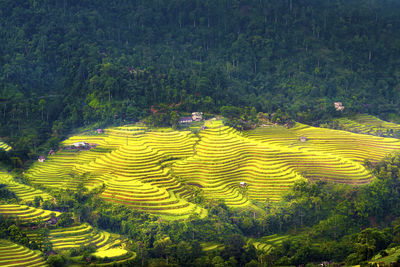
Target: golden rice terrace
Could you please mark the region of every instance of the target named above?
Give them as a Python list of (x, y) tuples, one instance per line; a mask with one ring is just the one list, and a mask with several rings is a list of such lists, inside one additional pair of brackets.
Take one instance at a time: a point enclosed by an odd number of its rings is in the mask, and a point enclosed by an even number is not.
[[(299, 179), (320, 179), (343, 183), (360, 184), (369, 182), (373, 177), (363, 165), (364, 160), (375, 162), (381, 160), (385, 155), (400, 150), (400, 140), (308, 126), (298, 123), (293, 129), (279, 126), (262, 127), (242, 133), (223, 125), (221, 121), (207, 121), (201, 131), (196, 135), (189, 131), (176, 131), (169, 129), (150, 129), (143, 126), (127, 126), (111, 128), (100, 134), (72, 136), (62, 144), (66, 147), (43, 161), (35, 163), (25, 175), (31, 183), (54, 189), (75, 189), (80, 182), (90, 189), (105, 186), (100, 196), (107, 202), (121, 204), (139, 210), (176, 218), (186, 217), (191, 214), (206, 215), (206, 210), (189, 201), (193, 194), (193, 186), (198, 187), (206, 199), (223, 199), (229, 207), (244, 207), (249, 205), (251, 200), (265, 201), (267, 199), (275, 201)], [(90, 147), (77, 149), (78, 144), (84, 144)]]

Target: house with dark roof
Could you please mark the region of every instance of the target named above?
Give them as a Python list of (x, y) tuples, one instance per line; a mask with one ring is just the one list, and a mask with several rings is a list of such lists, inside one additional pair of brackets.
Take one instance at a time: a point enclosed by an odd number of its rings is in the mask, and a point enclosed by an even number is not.
[(182, 117), (179, 119), (179, 123), (182, 124), (189, 123), (193, 122), (193, 121), (192, 117)]

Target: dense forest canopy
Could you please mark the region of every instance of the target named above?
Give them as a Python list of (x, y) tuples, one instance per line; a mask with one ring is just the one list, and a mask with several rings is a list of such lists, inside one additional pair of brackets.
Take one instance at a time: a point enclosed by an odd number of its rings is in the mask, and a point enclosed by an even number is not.
[(35, 155), (38, 146), (45, 143), (47, 148), (54, 146), (64, 134), (74, 128), (94, 123), (129, 123), (144, 117), (152, 105), (175, 103), (179, 111), (190, 112), (197, 110), (219, 113), (220, 107), (229, 105), (255, 107), (257, 111), (273, 112), (280, 108), (290, 114), (295, 120), (308, 123), (323, 121), (334, 115), (333, 101), (342, 101), (346, 112), (368, 112), (386, 117), (398, 114), (400, 87), (400, 1), (325, 0), (303, 1), (238, 0), (204, 1), (187, 0), (105, 1), (17, 1), (1, 0), (0, 19), (0, 136), (6, 137), (21, 155)]

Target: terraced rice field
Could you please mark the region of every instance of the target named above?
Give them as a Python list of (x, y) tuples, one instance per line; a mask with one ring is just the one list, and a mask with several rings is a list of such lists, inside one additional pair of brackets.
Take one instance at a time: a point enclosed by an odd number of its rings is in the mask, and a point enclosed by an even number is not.
[(305, 136), (309, 139), (306, 143), (305, 147), (310, 147), (315, 151), (322, 151), (340, 156), (341, 157), (357, 162), (362, 162), (365, 160), (376, 162), (380, 160), (388, 154), (396, 151), (400, 151), (400, 140), (397, 139), (358, 134), (348, 132), (339, 130), (333, 130), (308, 126), (299, 124), (296, 125), (299, 125), (292, 129), (296, 134)]
[[(400, 142), (396, 139), (357, 134), (349, 132), (313, 127), (297, 123), (296, 127), (289, 129), (279, 126), (265, 127), (242, 133), (223, 125), (221, 121), (207, 121), (204, 129), (196, 136), (188, 131), (174, 131), (170, 129), (151, 130), (141, 126), (125, 126), (106, 129), (105, 134), (73, 136), (62, 143), (67, 146), (77, 142), (97, 143), (97, 147), (91, 150), (63, 150), (50, 157), (43, 163), (36, 163), (25, 175), (32, 183), (55, 189), (72, 188), (81, 182), (90, 189), (105, 185), (101, 196), (106, 202), (117, 203), (148, 212), (177, 218), (195, 213), (205, 216), (206, 212), (198, 206), (186, 200), (192, 195), (188, 185), (200, 187), (206, 199), (224, 199), (225, 203), (232, 207), (244, 207), (249, 205), (251, 200), (277, 200), (297, 181), (303, 179), (323, 179), (338, 182), (358, 184), (367, 183), (373, 178), (363, 165), (364, 160), (379, 161), (387, 154), (400, 149)], [(308, 139), (305, 143), (298, 139), (303, 136)], [(240, 186), (241, 182), (247, 183), (245, 187)]]
[(368, 263), (372, 265), (377, 264), (380, 266), (397, 266), (395, 265), (396, 263), (399, 256), (400, 258), (400, 246), (396, 246), (398, 247), (394, 247), (383, 250), (387, 253), (387, 256), (382, 256), (381, 253), (378, 254), (373, 257)]
[(210, 242), (204, 242), (200, 243), (200, 244), (202, 248), (202, 251), (207, 252), (215, 250), (223, 250), (225, 246), (224, 245), (220, 243)]
[(0, 205), (0, 214), (3, 216), (17, 219), (23, 222), (34, 222), (40, 218), (44, 221), (48, 221), (51, 217), (51, 213), (55, 213), (56, 218), (57, 217), (61, 214), (59, 212), (46, 210), (41, 209), (27, 206), (26, 205), (8, 204), (2, 204), (4, 205)]
[(128, 261), (134, 260), (136, 257), (136, 253), (120, 248), (110, 248), (110, 249), (98, 251), (92, 254), (94, 256), (97, 258), (101, 258), (102, 259), (107, 258), (113, 262), (100, 263), (96, 263), (96, 266), (115, 266), (116, 264), (120, 264), (125, 263)]
[(31, 250), (27, 248), (9, 241), (7, 240), (0, 239), (0, 266), (10, 267), (13, 266), (19, 267), (22, 266), (47, 266), (40, 252)]
[(117, 236), (109, 233), (105, 231), (98, 231), (88, 224), (86, 223), (76, 226), (68, 227), (60, 229), (56, 229), (50, 230), (49, 235), (49, 240), (53, 245), (53, 249), (57, 251), (62, 250), (67, 250), (71, 248), (78, 248), (82, 245), (86, 245), (93, 244), (100, 250), (104, 250), (120, 245), (120, 241)]
[(8, 151), (12, 149), (13, 148), (6, 143), (0, 140), (0, 150)]
[(106, 250), (98, 251), (92, 254), (93, 255), (100, 258), (104, 258), (106, 257), (111, 258), (120, 257), (125, 255), (129, 252), (127, 250), (119, 248), (113, 248)]
[(359, 114), (351, 118), (341, 118), (334, 120), (338, 125), (339, 128), (345, 130), (357, 133), (367, 134), (381, 136), (393, 136), (393, 131), (400, 131), (400, 125), (390, 122), (384, 121), (376, 117), (370, 115), (364, 114)]
[(26, 202), (31, 201), (33, 201), (36, 196), (40, 196), (44, 200), (54, 199), (53, 198), (53, 197), (47, 193), (46, 193), (41, 190), (39, 190), (27, 185), (21, 184), (15, 181), (12, 176), (8, 173), (3, 171), (0, 171), (0, 184), (5, 184), (7, 189), (15, 193), (17, 197), (21, 200)]
[(256, 249), (264, 252), (268, 252), (271, 248), (280, 245), (285, 240), (287, 240), (291, 237), (288, 235), (281, 235), (273, 234), (275, 235), (265, 236), (261, 238), (257, 240), (259, 241), (249, 240), (249, 243), (252, 243)]
[(57, 190), (61, 188), (66, 188), (74, 189), (82, 181), (76, 177), (72, 170), (75, 164), (75, 160), (77, 153), (73, 151), (59, 151), (55, 155), (49, 156), (45, 162), (35, 162), (31, 168), (25, 173), (25, 177), (29, 179), (32, 184), (49, 188)]
[[(266, 197), (278, 199), (282, 190), (288, 189), (296, 180), (301, 179), (300, 175), (280, 162), (266, 159), (269, 153), (279, 152), (264, 146), (260, 146), (255, 143), (249, 142), (233, 129), (226, 126), (218, 126), (216, 127), (210, 127), (199, 134), (201, 139), (196, 146), (195, 155), (182, 161), (177, 162), (173, 166), (174, 173), (185, 179), (185, 182), (199, 187), (204, 191), (204, 196), (211, 199), (216, 198), (224, 199), (227, 205), (235, 207), (247, 206), (249, 203), (249, 198), (256, 199), (265, 200)], [(238, 184), (242, 181), (250, 185), (247, 190), (242, 190)]]
[(263, 243), (262, 242), (254, 241), (253, 244), (256, 249), (257, 250), (265, 252), (268, 252), (272, 247), (272, 245)]
[[(304, 176), (310, 178), (323, 178), (329, 180), (340, 182), (361, 183), (368, 182), (371, 177), (365, 170), (362, 164), (365, 160), (376, 162), (380, 160), (386, 155), (400, 150), (400, 141), (396, 139), (379, 137), (352, 133), (345, 131), (313, 127), (297, 123), (294, 128), (288, 129), (279, 126), (271, 128), (262, 128), (246, 133), (246, 137), (265, 144), (270, 144), (274, 142), (281, 147), (297, 149), (307, 154), (314, 154), (313, 160), (315, 164), (320, 164), (322, 170), (316, 171), (306, 165), (299, 163), (298, 166)], [(300, 142), (299, 139), (302, 135), (307, 138), (307, 142)], [(332, 158), (329, 161), (321, 159), (324, 157)], [(339, 172), (344, 175), (338, 177)], [(334, 157), (337, 159), (335, 163)]]
[[(71, 145), (76, 142), (98, 143), (97, 148), (87, 151), (62, 151), (51, 157), (43, 163), (36, 163), (34, 167), (29, 170), (26, 175), (33, 183), (41, 183), (45, 178), (46, 182), (42, 185), (57, 188), (72, 188), (73, 177), (82, 177), (87, 174), (85, 184), (90, 189), (104, 184), (106, 188), (100, 197), (109, 202), (123, 204), (133, 208), (157, 214), (177, 216), (187, 216), (193, 213), (204, 214), (204, 210), (185, 200), (186, 188), (171, 175), (169, 166), (175, 161), (193, 154), (193, 146), (198, 139), (188, 131), (149, 131), (142, 127), (126, 126), (107, 129), (103, 135), (85, 136), (74, 136), (64, 142), (66, 146)], [(77, 183), (83, 180), (78, 179)]]
[[(281, 196), (295, 181), (306, 178), (320, 178), (340, 182), (364, 183), (369, 181), (372, 177), (368, 171), (358, 162), (334, 153), (329, 153), (324, 149), (315, 149), (309, 148), (310, 144), (302, 144), (299, 140), (305, 130), (310, 130), (306, 135), (311, 135), (312, 131), (302, 124), (296, 129), (287, 129), (283, 127), (277, 127), (252, 131), (242, 134), (228, 127), (220, 125), (220, 126), (211, 127), (199, 133), (200, 139), (195, 148), (195, 155), (184, 160), (177, 162), (173, 165), (174, 173), (183, 178), (185, 182), (198, 186), (204, 191), (204, 195), (209, 198), (223, 198), (228, 205), (235, 207), (246, 206), (249, 198), (264, 201), (267, 197), (271, 200), (278, 200)], [(244, 189), (240, 188), (239, 182), (245, 182), (248, 186)], [(353, 154), (357, 151), (346, 151), (342, 155)]]

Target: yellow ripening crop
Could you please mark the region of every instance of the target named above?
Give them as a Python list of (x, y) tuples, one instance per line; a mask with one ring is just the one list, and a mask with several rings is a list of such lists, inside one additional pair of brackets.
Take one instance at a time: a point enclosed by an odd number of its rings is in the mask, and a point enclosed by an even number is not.
[(125, 255), (129, 252), (127, 250), (120, 248), (112, 248), (110, 249), (105, 250), (101, 251), (98, 251), (92, 254), (93, 255), (100, 258), (104, 258), (106, 257), (111, 258), (120, 257)]
[(31, 250), (25, 247), (7, 240), (0, 239), (0, 266), (46, 266), (46, 263), (41, 254), (41, 252)]
[(298, 123), (292, 128), (277, 126), (262, 127), (242, 133), (223, 124), (221, 120), (205, 121), (204, 128), (196, 136), (189, 131), (178, 131), (171, 129), (150, 129), (143, 126), (124, 126), (105, 129), (104, 134), (80, 135), (71, 137), (63, 143), (71, 145), (77, 142), (97, 143), (97, 147), (90, 149), (62, 150), (51, 156), (44, 163), (35, 163), (25, 175), (33, 184), (38, 184), (50, 188), (75, 188), (82, 181), (89, 189), (104, 186), (101, 196), (107, 202), (122, 204), (132, 208), (169, 217), (181, 218), (196, 213), (203, 216), (206, 212), (197, 205), (188, 201), (192, 195), (191, 187), (198, 187), (206, 199), (223, 199), (230, 207), (242, 207), (250, 204), (250, 200), (278, 200), (297, 181), (304, 179), (321, 179), (345, 183), (361, 184), (370, 181), (373, 177), (362, 163), (366, 158), (373, 161), (381, 160), (386, 154), (400, 149), (400, 141), (393, 139), (313, 127)]

